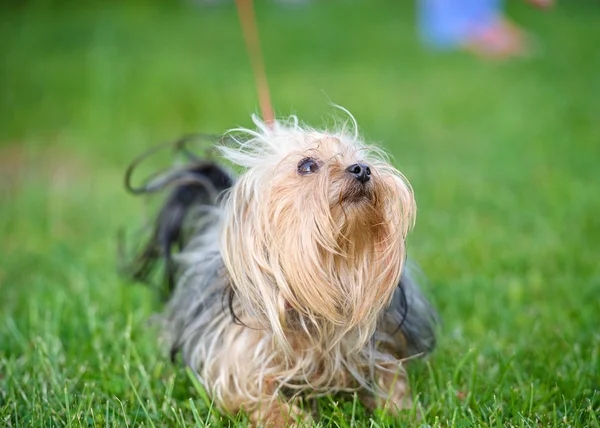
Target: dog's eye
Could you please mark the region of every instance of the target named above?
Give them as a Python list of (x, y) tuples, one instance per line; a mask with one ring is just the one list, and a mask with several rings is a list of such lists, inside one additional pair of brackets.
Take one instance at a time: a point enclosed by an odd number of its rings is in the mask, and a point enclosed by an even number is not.
[(319, 168), (319, 166), (316, 160), (312, 158), (305, 158), (298, 163), (298, 165), (297, 169), (299, 174), (304, 175), (315, 173)]

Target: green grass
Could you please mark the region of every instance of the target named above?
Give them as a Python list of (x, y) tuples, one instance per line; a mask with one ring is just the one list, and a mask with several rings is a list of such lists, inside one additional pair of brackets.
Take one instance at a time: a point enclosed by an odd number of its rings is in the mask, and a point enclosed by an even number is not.
[[(600, 402), (600, 58), (600, 8), (595, 1), (564, 2), (547, 14), (511, 2), (512, 14), (538, 37), (539, 53), (533, 58), (505, 63), (483, 63), (465, 55), (424, 53), (415, 35), (413, 10), (402, 2), (317, 1), (301, 6), (261, 3), (257, 13), (275, 106), (279, 114), (295, 113), (314, 126), (332, 122), (329, 99), (352, 110), (367, 138), (385, 145), (414, 186), (419, 207), (417, 226), (410, 240), (410, 255), (420, 263), (431, 281), (427, 289), (443, 318), (438, 349), (428, 362), (415, 362), (410, 373), (414, 392), (424, 409), (422, 423), (434, 426), (599, 426)], [(162, 308), (152, 290), (125, 282), (117, 273), (117, 232), (123, 228), (131, 230), (144, 219), (143, 205), (123, 192), (122, 173), (131, 159), (148, 147), (191, 131), (220, 132), (238, 125), (250, 125), (249, 114), (258, 110), (253, 82), (233, 5), (197, 8), (180, 2), (65, 2), (60, 6), (34, 0), (1, 7), (0, 23), (0, 426), (88, 425), (123, 426), (222, 425), (228, 421), (214, 411), (182, 367), (170, 365), (149, 319)], [(380, 413), (370, 414), (354, 401), (323, 399), (321, 426), (388, 426), (402, 423)]]

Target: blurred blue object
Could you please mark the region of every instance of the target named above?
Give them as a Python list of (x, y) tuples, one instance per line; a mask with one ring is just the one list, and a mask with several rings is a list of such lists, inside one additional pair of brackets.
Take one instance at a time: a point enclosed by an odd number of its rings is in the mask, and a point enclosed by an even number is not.
[(459, 47), (465, 43), (472, 37), (485, 29), (493, 27), (502, 14), (503, 0), (418, 0), (419, 26), (420, 35), (424, 43), (431, 47), (439, 49), (451, 49)]

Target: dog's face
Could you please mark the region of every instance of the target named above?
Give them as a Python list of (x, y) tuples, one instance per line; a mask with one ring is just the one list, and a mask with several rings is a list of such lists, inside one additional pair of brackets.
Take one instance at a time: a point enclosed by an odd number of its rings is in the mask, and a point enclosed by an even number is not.
[(404, 258), (404, 239), (413, 219), (415, 209), (411, 189), (398, 171), (384, 161), (380, 153), (341, 133), (321, 133), (293, 127), (253, 135), (254, 139), (243, 144), (239, 150), (225, 150), (225, 154), (234, 161), (247, 167), (227, 197), (222, 249), (226, 266), (236, 293), (251, 318), (255, 318), (279, 336), (284, 336), (288, 330), (303, 329), (321, 341), (334, 341), (337, 336), (354, 328), (363, 329), (366, 336), (374, 328), (377, 316), (388, 302), (398, 282)]

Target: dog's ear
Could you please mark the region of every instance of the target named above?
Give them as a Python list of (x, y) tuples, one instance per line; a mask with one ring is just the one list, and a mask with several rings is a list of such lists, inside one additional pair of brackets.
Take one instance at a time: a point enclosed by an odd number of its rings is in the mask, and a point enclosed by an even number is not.
[(155, 192), (167, 188), (171, 189), (155, 220), (152, 233), (149, 239), (130, 266), (129, 275), (136, 281), (148, 283), (155, 269), (164, 262), (164, 281), (168, 295), (172, 291), (175, 285), (175, 266), (173, 260), (173, 255), (182, 250), (189, 240), (190, 234), (186, 232), (195, 225), (186, 226), (191, 218), (190, 214), (198, 207), (214, 205), (220, 193), (232, 186), (233, 180), (229, 173), (215, 163), (197, 162), (184, 168), (175, 169), (154, 179), (148, 186), (151, 192)]

